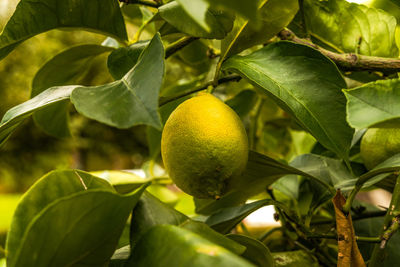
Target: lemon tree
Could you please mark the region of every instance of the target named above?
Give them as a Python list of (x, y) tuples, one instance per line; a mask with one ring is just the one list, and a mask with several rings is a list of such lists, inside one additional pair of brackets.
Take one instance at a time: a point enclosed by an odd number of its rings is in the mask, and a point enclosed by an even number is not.
[[(10, 0), (0, 4), (0, 91), (1, 96), (19, 94), (26, 100), (9, 109), (8, 97), (2, 97), (0, 134), (0, 194), (22, 195), (14, 209), (7, 197), (0, 207), (6, 223), (0, 230), (0, 265), (9, 267), (86, 266), (169, 266), (198, 267), (219, 266), (397, 266), (400, 259), (400, 129), (397, 124), (400, 117), (400, 71), (398, 25), (400, 2), (393, 0), (367, 1), (323, 0), (89, 0)], [(393, 198), (383, 208), (375, 203), (367, 203), (357, 196), (360, 191), (368, 192), (379, 188), (388, 191)], [(34, 169), (36, 161), (46, 162), (47, 175)], [(21, 89), (14, 77), (28, 78), (30, 86)], [(9, 173), (10, 165), (29, 176)], [(50, 140), (58, 140), (54, 151), (41, 151), (54, 143)], [(58, 46), (49, 45), (56, 38)]]

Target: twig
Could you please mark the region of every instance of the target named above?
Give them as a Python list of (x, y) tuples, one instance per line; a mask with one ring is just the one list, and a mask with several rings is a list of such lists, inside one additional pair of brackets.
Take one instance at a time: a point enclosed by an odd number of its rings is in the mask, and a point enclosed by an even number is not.
[(164, 58), (167, 58), (174, 54), (175, 53), (199, 38), (197, 37), (185, 36), (173, 43), (166, 47), (166, 57)]
[[(380, 217), (385, 215), (386, 214), (386, 210), (383, 210), (381, 211), (367, 212), (359, 214), (360, 215), (356, 215), (351, 219), (354, 221), (360, 220), (368, 218)], [(311, 226), (319, 225), (328, 224), (332, 223), (333, 225), (336, 224), (335, 219), (333, 218), (331, 219), (325, 219), (313, 222), (311, 222)]]
[(151, 0), (119, 0), (120, 2), (128, 4), (139, 4), (151, 7), (157, 8), (161, 5), (156, 2)]
[[(307, 235), (307, 238), (314, 239), (333, 239), (338, 240), (338, 236), (335, 234), (310, 234), (312, 235)], [(360, 242), (376, 243), (380, 243), (381, 242), (381, 238), (379, 237), (372, 237), (356, 236), (356, 240)]]
[(345, 53), (341, 54), (330, 51), (319, 46), (313, 43), (308, 40), (297, 37), (293, 32), (288, 29), (284, 29), (277, 35), (283, 40), (288, 40), (296, 43), (310, 46), (319, 51), (326, 56), (336, 63), (342, 70), (353, 71), (378, 71), (386, 73), (391, 73), (400, 72), (400, 59), (392, 58), (387, 58), (371, 56), (360, 55), (352, 53)]
[[(189, 91), (186, 91), (174, 96), (168, 97), (160, 98), (159, 106), (162, 106), (173, 101), (178, 99), (189, 95), (206, 89), (210, 86), (213, 85), (213, 81), (210, 81), (198, 86)], [(238, 75), (229, 75), (218, 80), (218, 85), (220, 84), (229, 82), (234, 81), (238, 81), (242, 78)]]
[(388, 241), (392, 236), (399, 228), (400, 220), (400, 216), (395, 216), (397, 217), (394, 217), (389, 228), (385, 231), (383, 233), (381, 238), (381, 242), (380, 249), (384, 249), (385, 248)]

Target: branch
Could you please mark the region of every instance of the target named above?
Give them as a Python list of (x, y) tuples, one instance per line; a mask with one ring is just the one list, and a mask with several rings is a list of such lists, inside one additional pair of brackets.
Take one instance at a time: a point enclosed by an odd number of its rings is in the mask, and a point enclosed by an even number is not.
[(388, 241), (392, 236), (398, 230), (400, 226), (400, 216), (397, 216), (393, 218), (390, 226), (386, 231), (384, 231), (381, 237), (381, 240), (380, 249), (384, 249), (385, 248)]
[(156, 2), (151, 0), (119, 0), (120, 2), (128, 4), (139, 4), (151, 7), (157, 8), (161, 5)]
[[(364, 219), (369, 218), (380, 217), (385, 215), (387, 211), (385, 210), (383, 210), (381, 211), (365, 212), (358, 215), (356, 214), (353, 218), (352, 220), (355, 221)], [(318, 225), (331, 224), (336, 224), (336, 221), (335, 223), (334, 218), (330, 219), (324, 219), (312, 222), (311, 223), (312, 226)]]
[(166, 54), (165, 58), (167, 58), (174, 54), (175, 53), (199, 38), (197, 37), (185, 36), (187, 37), (183, 37), (175, 42), (166, 47)]
[[(307, 236), (307, 238), (314, 239), (333, 239), (338, 240), (338, 236), (335, 234), (314, 234)], [(356, 240), (360, 242), (375, 243), (379, 243), (381, 242), (381, 238), (379, 237), (371, 237), (359, 236), (355, 236)]]
[(334, 61), (339, 68), (346, 71), (378, 71), (386, 73), (391, 73), (400, 72), (400, 59), (392, 58), (387, 58), (371, 56), (360, 55), (352, 53), (347, 53), (341, 54), (330, 51), (312, 43), (311, 41), (297, 37), (293, 32), (288, 29), (284, 29), (277, 35), (283, 40), (288, 40), (296, 43), (310, 46), (315, 49), (319, 51), (324, 55)]
[[(161, 97), (160, 99), (159, 106), (162, 106), (173, 101), (178, 99), (203, 90), (207, 89), (208, 87), (213, 85), (215, 83), (212, 81), (210, 81), (198, 86), (189, 91), (186, 91), (174, 96), (168, 97)], [(220, 84), (229, 82), (234, 81), (238, 81), (242, 78), (238, 75), (231, 75), (219, 79), (217, 83), (218, 85)]]

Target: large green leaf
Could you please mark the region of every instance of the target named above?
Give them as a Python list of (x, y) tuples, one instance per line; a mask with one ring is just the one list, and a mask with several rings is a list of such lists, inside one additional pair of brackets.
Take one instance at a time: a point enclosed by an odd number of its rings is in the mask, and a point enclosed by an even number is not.
[(215, 230), (221, 233), (226, 234), (228, 233), (238, 224), (245, 218), (253, 212), (257, 210), (262, 207), (270, 205), (277, 205), (281, 208), (280, 203), (270, 199), (264, 199), (266, 200), (261, 200), (247, 204), (239, 206), (226, 208), (212, 215), (206, 220), (206, 224)]
[(210, 31), (205, 30), (195, 21), (192, 18), (177, 2), (173, 1), (164, 5), (159, 8), (159, 13), (162, 18), (170, 24), (180, 31), (195, 37), (207, 38), (212, 39), (223, 39), (232, 29), (233, 25), (234, 17), (228, 13), (212, 9), (208, 9), (205, 15), (205, 20), (210, 29)]
[(267, 1), (263, 0), (259, 6), (258, 10), (261, 22), (252, 20), (246, 20), (242, 18), (236, 18), (233, 30), (228, 35), (225, 39), (222, 40), (221, 48), (222, 60), (227, 56), (238, 53), (255, 45), (264, 43), (276, 35), (281, 30), (291, 22), (298, 10), (298, 0), (269, 0)]
[(104, 180), (83, 172), (71, 170), (53, 172), (40, 179), (23, 197), (14, 215), (7, 241), (7, 266), (68, 266), (73, 264), (82, 266), (89, 265), (103, 266), (109, 260), (115, 249), (128, 217), (132, 209), (136, 204), (147, 185), (143, 186), (134, 192), (126, 195), (120, 195)]
[(395, 38), (396, 18), (382, 10), (368, 7), (366, 6), (348, 2), (344, 0), (327, 1), (311, 0), (304, 0), (304, 11), (307, 28), (310, 33), (317, 38), (340, 51), (358, 53), (366, 55), (388, 57), (398, 57), (398, 49), (395, 43)]
[(118, 1), (112, 0), (93, 0), (89, 1), (85, 0), (37, 0), (33, 1), (29, 0), (21, 0), (18, 5), (13, 15), (8, 22), (0, 36), (0, 59), (4, 58), (18, 45), (25, 40), (33, 36), (52, 29), (59, 28), (79, 28), (102, 33), (116, 37), (122, 40), (127, 40), (125, 25), (119, 6)]
[(261, 242), (256, 239), (243, 235), (233, 234), (229, 234), (227, 237), (241, 244), (247, 248), (242, 256), (255, 264), (260, 267), (271, 267), (275, 266), (273, 257), (269, 249)]
[(126, 265), (127, 267), (132, 266), (138, 267), (145, 266), (161, 267), (168, 266), (194, 267), (225, 266), (254, 266), (247, 261), (222, 247), (217, 245), (190, 231), (171, 225), (160, 225), (152, 228), (143, 235), (132, 251), (132, 255)]
[(141, 54), (146, 47), (150, 43), (147, 41), (141, 41), (131, 45), (127, 47), (123, 47), (119, 48), (111, 53), (108, 58), (107, 63), (108, 68), (110, 73), (114, 79), (119, 80), (127, 73), (131, 70), (133, 66), (135, 66)]
[(250, 151), (247, 165), (243, 174), (237, 179), (236, 179), (232, 185), (231, 191), (218, 200), (213, 200), (195, 199), (196, 208), (196, 212), (206, 214), (212, 214), (224, 208), (235, 206), (244, 202), (250, 197), (264, 191), (266, 187), (270, 185), (284, 175), (291, 174), (296, 174), (306, 176), (317, 181), (318, 178), (313, 177), (297, 169), (256, 152)]
[(257, 16), (257, 8), (258, 0), (249, 0), (245, 2), (241, 0), (176, 0), (183, 8), (187, 13), (194, 20), (206, 31), (210, 32), (211, 30), (206, 20), (206, 16), (209, 6), (226, 10), (234, 11), (235, 13), (243, 16), (250, 20), (254, 20)]
[(323, 145), (337, 154), (343, 159), (348, 160), (348, 154), (354, 131), (348, 126), (345, 116), (345, 98), (341, 90), (347, 86), (336, 66), (322, 54), (308, 46), (300, 45), (288, 42), (277, 42), (246, 56), (235, 56), (230, 58), (223, 64), (223, 68), (239, 73), (276, 101), (282, 108), (288, 112)]
[[(83, 80), (87, 75), (90, 70), (90, 64), (95, 57), (102, 54), (113, 50), (113, 48), (99, 45), (91, 44), (93, 45), (82, 45), (70, 48), (58, 54), (44, 64), (36, 74), (33, 80), (32, 85), (31, 97), (34, 97), (46, 89), (55, 86), (78, 84), (84, 84)], [(58, 137), (68, 137), (70, 134), (68, 123), (68, 113), (69, 101), (65, 101), (61, 103), (53, 105), (35, 113), (33, 117), (38, 126), (44, 130), (48, 134)]]
[(159, 34), (156, 34), (147, 47), (141, 55), (137, 63), (122, 79), (106, 85), (91, 87), (80, 87), (75, 89), (71, 95), (71, 100), (77, 110), (84, 115), (88, 117), (99, 121), (106, 124), (120, 128), (128, 128), (138, 124), (147, 124), (159, 129), (161, 125), (160, 117), (158, 113), (158, 97), (164, 74), (164, 48)]
[(400, 79), (391, 79), (389, 80), (382, 80), (365, 84), (365, 85), (355, 88), (344, 90), (347, 100), (347, 120), (352, 127), (360, 129), (369, 127), (375, 124), (392, 119), (398, 119), (400, 116), (400, 104), (398, 100), (400, 97)]
[(49, 106), (64, 102), (69, 99), (72, 90), (76, 88), (76, 86), (63, 86), (59, 87), (53, 87), (41, 93), (35, 97), (19, 105), (14, 107), (6, 112), (2, 119), (0, 123), (0, 145), (3, 144), (13, 131), (27, 118), (35, 112)]
[(166, 224), (175, 225), (193, 232), (200, 235), (204, 238), (229, 250), (237, 254), (242, 254), (245, 248), (236, 243), (231, 241), (222, 235), (216, 232), (204, 223), (194, 221), (188, 218), (188, 217), (162, 202), (147, 192), (143, 194), (133, 212), (131, 227), (131, 246), (134, 247), (143, 234), (144, 234), (151, 228), (157, 225), (161, 225)]

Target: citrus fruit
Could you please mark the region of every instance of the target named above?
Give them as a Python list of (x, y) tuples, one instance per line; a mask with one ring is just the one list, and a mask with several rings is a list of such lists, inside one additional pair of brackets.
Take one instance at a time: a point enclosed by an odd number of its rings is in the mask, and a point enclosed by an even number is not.
[(228, 106), (217, 98), (210, 94), (203, 94), (187, 100), (181, 104), (172, 112), (165, 125), (162, 133), (161, 150), (164, 165), (170, 177), (178, 187), (188, 194), (198, 198), (218, 198), (228, 191), (230, 181), (241, 174), (246, 165), (248, 157), (248, 141), (245, 129), (238, 115)]
[(363, 137), (361, 141), (360, 153), (365, 166), (369, 169), (371, 169), (392, 156), (400, 152), (400, 128), (394, 127), (397, 125), (391, 124), (387, 124), (381, 128), (371, 128), (367, 130)]

